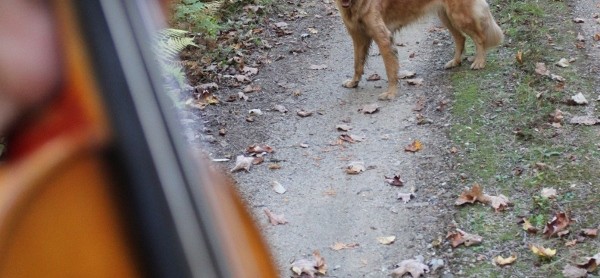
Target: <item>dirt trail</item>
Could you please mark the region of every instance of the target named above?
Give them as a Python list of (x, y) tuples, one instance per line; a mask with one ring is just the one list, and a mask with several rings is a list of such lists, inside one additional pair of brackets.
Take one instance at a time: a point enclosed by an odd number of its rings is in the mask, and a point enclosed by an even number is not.
[[(452, 52), (449, 38), (433, 29), (437, 19), (426, 19), (402, 31), (396, 41), (405, 45), (398, 48), (402, 70), (415, 71), (424, 81), (423, 86), (411, 86), (402, 81), (398, 98), (390, 102), (377, 101), (377, 96), (387, 86), (383, 63), (376, 47), (372, 49), (365, 76), (357, 89), (345, 89), (339, 84), (352, 74), (352, 46), (339, 17), (326, 15), (327, 4), (308, 0), (304, 7), (312, 14), (324, 15), (287, 23), (295, 34), (279, 39), (281, 45), (271, 50), (270, 57), (286, 56), (262, 68), (255, 81), (266, 92), (250, 96), (252, 102), (230, 108), (229, 115), (214, 115), (212, 121), (222, 123), (226, 117), (234, 117), (237, 121), (228, 123), (228, 134), (213, 155), (217, 157), (222, 154), (239, 155), (250, 144), (267, 144), (276, 150), (263, 165), (254, 166), (249, 173), (239, 172), (233, 174), (244, 197), (251, 207), (272, 249), (283, 278), (292, 275), (289, 266), (293, 260), (309, 256), (315, 250), (320, 250), (329, 267), (328, 275), (332, 277), (384, 277), (402, 260), (421, 254), (427, 260), (444, 257), (427, 246), (441, 234), (448, 213), (446, 200), (450, 195), (443, 160), (450, 147), (444, 140), (444, 112), (435, 109), (444, 98), (446, 72), (441, 69)], [(341, 133), (335, 126), (344, 123), (353, 127), (346, 133), (365, 137), (364, 141), (334, 145)], [(289, 220), (287, 225), (270, 226), (263, 211), (265, 207)], [(368, 169), (359, 175), (347, 175), (344, 170), (350, 161), (362, 161)], [(402, 187), (393, 187), (384, 183), (384, 176), (400, 175), (406, 184)], [(375, 102), (381, 106), (379, 112), (368, 115), (357, 112), (361, 107)], [(416, 139), (423, 143), (424, 149), (416, 154), (405, 152), (404, 148)], [(247, 109), (262, 109), (265, 114), (258, 116), (253, 123), (244, 122)], [(405, 204), (396, 198), (398, 192), (409, 192), (416, 188), (416, 198)], [(336, 242), (360, 244), (357, 248), (335, 251), (329, 248)], [(281, 196), (270, 187), (274, 180), (280, 183), (289, 190)], [(378, 244), (377, 237), (396, 236), (395, 244), (387, 245)], [(416, 114), (421, 112), (433, 124), (417, 125)], [(320, 31), (303, 40), (300, 36), (310, 26)], [(313, 111), (313, 116), (302, 118), (295, 114), (298, 109)], [(383, 80), (368, 83), (365, 78), (374, 73), (380, 74)], [(285, 114), (272, 110), (275, 104), (284, 105), (290, 111)], [(270, 171), (266, 165), (275, 161), (283, 168)], [(326, 70), (311, 70), (310, 65), (328, 65)], [(289, 52), (300, 47), (307, 50), (294, 55)], [(422, 111), (413, 111), (419, 101), (423, 103)], [(445, 36), (442, 45), (434, 36)], [(302, 93), (295, 97), (293, 91)], [(231, 161), (226, 167), (234, 167)]]

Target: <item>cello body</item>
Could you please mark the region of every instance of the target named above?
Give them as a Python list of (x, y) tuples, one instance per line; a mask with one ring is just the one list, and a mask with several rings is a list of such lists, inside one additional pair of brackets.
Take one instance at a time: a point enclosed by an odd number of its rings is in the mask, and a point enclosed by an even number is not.
[(159, 69), (153, 64), (150, 38), (159, 9), (152, 1), (116, 1), (112, 0), (76, 1), (54, 1), (55, 14), (58, 20), (64, 59), (64, 79), (59, 93), (42, 108), (28, 115), (8, 137), (8, 149), (5, 160), (0, 166), (0, 277), (277, 277), (268, 249), (232, 184), (205, 164), (190, 157), (188, 147), (178, 135), (178, 122), (169, 111), (170, 104), (161, 89)]

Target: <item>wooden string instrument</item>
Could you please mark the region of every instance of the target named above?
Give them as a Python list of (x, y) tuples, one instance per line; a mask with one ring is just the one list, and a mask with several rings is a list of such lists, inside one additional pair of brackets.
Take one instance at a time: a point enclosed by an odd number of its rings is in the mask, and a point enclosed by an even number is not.
[(64, 78), (60, 92), (41, 109), (20, 122), (8, 138), (9, 145), (5, 160), (0, 166), (0, 277), (277, 277), (269, 253), (249, 214), (230, 183), (208, 170), (207, 165), (188, 157), (188, 147), (180, 137), (178, 122), (168, 111), (171, 105), (163, 90), (159, 71), (154, 63), (151, 38), (161, 14), (159, 3), (139, 0), (56, 0), (53, 4), (63, 51)]

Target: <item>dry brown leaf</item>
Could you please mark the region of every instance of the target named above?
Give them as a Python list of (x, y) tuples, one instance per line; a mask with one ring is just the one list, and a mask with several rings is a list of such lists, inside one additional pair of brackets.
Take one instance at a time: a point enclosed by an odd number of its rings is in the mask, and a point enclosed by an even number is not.
[(477, 201), (481, 201), (481, 198), (483, 198), (483, 193), (481, 188), (479, 184), (474, 184), (472, 188), (470, 190), (462, 192), (458, 199), (456, 200), (455, 205), (462, 205), (466, 203), (471, 203), (471, 204)]
[(535, 72), (540, 75), (547, 76), (551, 75), (550, 74), (550, 72), (546, 67), (545, 63), (536, 63), (536, 65)]
[[(246, 86), (245, 86), (243, 90), (243, 93), (250, 93), (257, 92), (262, 90), (261, 86), (256, 84), (250, 84)], [(239, 98), (247, 100), (247, 99), (248, 98), (243, 95), (238, 95)]]
[(310, 111), (307, 111), (302, 109), (297, 111), (297, 115), (301, 117), (308, 117), (312, 115), (314, 113)]
[(271, 186), (272, 184), (272, 188), (276, 193), (280, 194), (284, 194), (287, 191), (286, 188), (277, 181), (272, 181)]
[(358, 111), (363, 113), (366, 114), (372, 114), (378, 111), (380, 107), (379, 106), (377, 103), (373, 103), (373, 104), (364, 105), (363, 107), (358, 110)]
[(281, 105), (275, 105), (274, 107), (274, 111), (275, 110), (282, 113), (287, 113), (288, 111), (288, 110), (285, 106)]
[(376, 74), (373, 74), (368, 77), (367, 76), (367, 81), (376, 81), (381, 80), (381, 78), (378, 74), (374, 73)]
[(397, 199), (401, 199), (404, 203), (408, 203), (411, 199), (415, 197), (415, 194), (413, 193), (398, 193), (397, 195)]
[(577, 239), (573, 239), (575, 240), (568, 241), (565, 243), (565, 247), (572, 247), (576, 245), (578, 241)]
[(330, 248), (335, 251), (337, 251), (345, 249), (349, 249), (354, 248), (359, 246), (359, 244), (357, 243), (349, 243), (335, 242)]
[(550, 117), (550, 122), (555, 123), (560, 123), (563, 121), (564, 117), (563, 113), (561, 110), (557, 109), (554, 112), (549, 115)]
[(507, 209), (510, 203), (509, 199), (505, 196), (501, 194), (497, 196), (488, 195), (484, 195), (484, 199), (481, 201), (483, 202), (490, 205), (494, 208), (496, 212), (503, 211)]
[(543, 188), (540, 195), (545, 198), (552, 199), (556, 198), (557, 197), (557, 193), (556, 189), (550, 188)]
[(313, 259), (302, 259), (294, 261), (291, 265), (291, 270), (297, 275), (307, 274), (311, 277), (314, 277), (319, 274), (322, 275), (326, 274), (327, 269), (327, 265), (325, 263), (325, 259), (321, 256), (319, 251), (317, 250), (313, 252)]
[(587, 99), (585, 97), (582, 93), (579, 93), (571, 97), (571, 102), (572, 100), (573, 104), (580, 105), (587, 105), (588, 103)]
[(598, 229), (582, 229), (580, 233), (581, 235), (589, 237), (596, 237), (598, 234)]
[(396, 237), (394, 236), (385, 236), (383, 237), (377, 237), (377, 240), (380, 244), (385, 245), (389, 245), (395, 242)]
[(519, 222), (522, 223), (522, 229), (526, 231), (533, 234), (536, 234), (539, 230), (532, 225), (528, 219), (524, 218), (521, 219), (523, 220)]
[(584, 263), (578, 264), (577, 263), (577, 267), (585, 269), (589, 272), (594, 272), (600, 264), (600, 252), (592, 257), (588, 257)]
[(459, 229), (454, 230), (456, 231), (451, 232), (450, 231), (446, 237), (446, 239), (450, 239), (451, 245), (451, 246), (455, 248), (456, 247), (462, 244), (463, 244), (468, 247), (468, 246), (480, 244), (483, 239), (482, 237), (474, 234), (470, 234), (463, 231)]
[(422, 258), (418, 257), (420, 258), (414, 259), (405, 260), (399, 263), (398, 267), (392, 271), (390, 275), (397, 278), (403, 277), (406, 273), (410, 273), (410, 275), (414, 278), (420, 277), (425, 274), (429, 272), (429, 267), (425, 264), (423, 262)]
[(583, 23), (586, 21), (582, 18), (573, 18), (573, 22), (576, 23)]
[(530, 250), (536, 255), (543, 259), (547, 259), (551, 258), (556, 255), (556, 251), (555, 249), (545, 248), (542, 246), (538, 246), (531, 244), (530, 245)]
[(405, 151), (410, 152), (417, 152), (421, 150), (422, 150), (423, 146), (420, 140), (414, 140), (411, 144), (405, 147)]
[(268, 169), (272, 170), (276, 170), (281, 169), (281, 166), (279, 164), (275, 163), (272, 163), (268, 165)]
[(412, 79), (406, 79), (406, 82), (410, 85), (412, 85), (419, 86), (423, 84), (424, 80), (423, 78), (414, 78)]
[(515, 56), (517, 62), (522, 65), (523, 63), (523, 52), (520, 50), (518, 50), (516, 56), (516, 58)]
[(562, 273), (565, 278), (580, 278), (587, 277), (587, 270), (576, 266), (570, 265), (566, 265), (563, 270)]
[(250, 75), (254, 75), (258, 74), (258, 68), (246, 66), (245, 65), (242, 69), (242, 72), (245, 74)]
[(351, 143), (355, 143), (354, 139), (348, 134), (341, 134), (339, 137), (340, 140)]
[(265, 208), (264, 211), (267, 216), (269, 221), (273, 226), (277, 225), (284, 224), (288, 223), (283, 214), (276, 214), (272, 212), (267, 208)]
[(263, 163), (264, 161), (264, 157), (262, 156), (258, 156), (260, 157), (254, 157), (253, 161), (252, 162), (253, 165), (258, 165)]
[(564, 230), (570, 224), (570, 220), (567, 214), (563, 212), (559, 212), (553, 217), (551, 221), (548, 222), (544, 228), (543, 233), (545, 238), (549, 238)]
[(385, 182), (393, 186), (403, 186), (404, 184), (404, 182), (399, 175), (393, 175), (395, 176), (391, 177), (384, 176), (385, 180)]
[(517, 257), (517, 255), (516, 254), (512, 254), (510, 257), (506, 258), (505, 258), (501, 256), (500, 255), (494, 258), (494, 262), (496, 265), (503, 266), (511, 264), (516, 261)]
[(254, 159), (254, 157), (246, 157), (242, 155), (240, 155), (236, 157), (236, 162), (235, 166), (231, 169), (231, 172), (233, 172), (241, 170), (249, 171), (250, 168), (253, 163)]
[(352, 161), (354, 162), (350, 162), (346, 168), (346, 173), (348, 174), (355, 175), (365, 171), (366, 169), (364, 162), (360, 161)]
[(250, 145), (246, 150), (247, 153), (250, 154), (258, 154), (267, 153), (271, 153), (275, 150), (273, 148), (267, 145), (266, 145), (252, 144), (254, 145)]
[(348, 131), (352, 129), (353, 128), (349, 125), (344, 124), (340, 124), (336, 126), (336, 129), (339, 131)]
[(416, 73), (411, 71), (401, 70), (398, 74), (398, 78), (400, 79), (411, 78), (416, 76)]
[(556, 64), (558, 66), (564, 68), (569, 67), (570, 63), (568, 62), (570, 61), (565, 58), (561, 58)]

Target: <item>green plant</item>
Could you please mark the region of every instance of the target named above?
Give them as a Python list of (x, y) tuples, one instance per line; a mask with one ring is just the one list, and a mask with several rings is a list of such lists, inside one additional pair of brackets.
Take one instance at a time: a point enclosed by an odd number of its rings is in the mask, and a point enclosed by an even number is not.
[(223, 5), (225, 1), (215, 1), (209, 2), (198, 0), (182, 0), (175, 3), (173, 7), (173, 21), (186, 23), (189, 30), (195, 32), (202, 33), (210, 37), (215, 37), (221, 28), (218, 23), (217, 14)]

